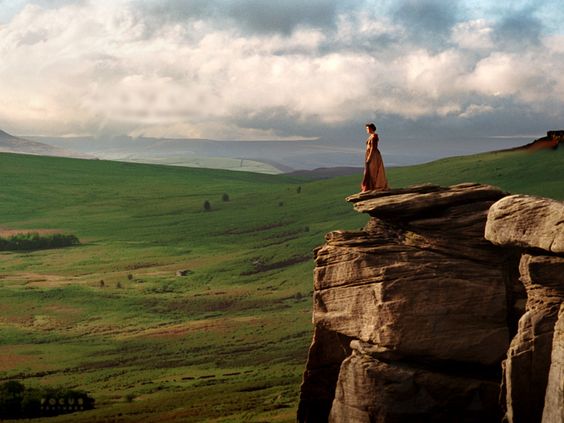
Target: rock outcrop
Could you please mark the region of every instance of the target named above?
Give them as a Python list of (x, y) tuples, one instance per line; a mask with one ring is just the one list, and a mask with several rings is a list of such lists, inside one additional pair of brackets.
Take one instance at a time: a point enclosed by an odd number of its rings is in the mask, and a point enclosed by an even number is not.
[[(519, 423), (540, 422), (542, 419), (552, 354), (554, 330), (560, 307), (564, 300), (564, 216), (564, 204), (553, 200), (521, 195), (507, 196), (493, 205), (489, 212), (485, 233), (486, 238), (496, 244), (507, 247), (519, 247), (522, 251), (519, 267), (520, 279), (527, 292), (526, 312), (519, 321), (518, 333), (512, 340), (504, 365), (504, 382), (506, 414), (505, 418), (508, 423)], [(564, 420), (564, 414), (560, 420), (545, 420), (560, 423)], [(553, 410), (549, 406), (546, 412), (550, 414)]]
[[(362, 230), (351, 232), (338, 231), (327, 234), (325, 245), (316, 250), (313, 320), (315, 331), (302, 386), (298, 421), (303, 422), (500, 422), (504, 417), (509, 422), (541, 422), (546, 391), (549, 417), (562, 402), (562, 348), (552, 350), (552, 338), (564, 287), (561, 251), (563, 219), (558, 217), (564, 205), (550, 200), (519, 196), (510, 196), (495, 187), (476, 184), (462, 184), (446, 188), (428, 185), (378, 192), (361, 193), (348, 198), (357, 211), (370, 214), (371, 218)], [(524, 215), (537, 217), (537, 228), (529, 232)], [(488, 229), (489, 242), (483, 235), (487, 223)], [(526, 389), (538, 389), (533, 395)]]
[(547, 132), (547, 135), (536, 140), (524, 146), (514, 148), (505, 151), (526, 151), (533, 152), (541, 150), (545, 150), (549, 149), (556, 150), (560, 144), (564, 144), (564, 130), (552, 130)]
[(485, 235), (488, 240), (497, 245), (519, 247), (524, 249), (535, 248), (543, 250), (549, 253), (564, 254), (564, 208), (561, 202), (544, 198), (521, 195), (514, 195), (506, 197), (497, 203), (490, 211), (485, 231)]
[(562, 421), (564, 418), (564, 305), (561, 305), (558, 320), (554, 332), (552, 356), (547, 388), (545, 398), (543, 417), (542, 423), (550, 423)]

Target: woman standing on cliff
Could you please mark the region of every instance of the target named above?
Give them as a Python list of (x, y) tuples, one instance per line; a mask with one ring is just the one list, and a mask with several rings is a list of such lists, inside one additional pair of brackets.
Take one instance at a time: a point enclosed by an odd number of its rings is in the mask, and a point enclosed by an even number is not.
[(361, 186), (361, 191), (381, 190), (385, 190), (389, 189), (382, 158), (378, 148), (378, 144), (379, 138), (374, 123), (365, 124), (366, 130), (369, 135), (366, 141), (366, 149), (364, 174)]

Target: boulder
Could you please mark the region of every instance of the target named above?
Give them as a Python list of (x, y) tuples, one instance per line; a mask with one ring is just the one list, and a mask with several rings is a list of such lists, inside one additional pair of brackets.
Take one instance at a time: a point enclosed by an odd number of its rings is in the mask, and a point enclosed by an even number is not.
[(489, 210), (485, 233), (485, 238), (497, 245), (510, 246), (524, 248), (536, 248), (556, 254), (564, 254), (564, 202), (549, 199), (523, 195), (513, 195), (504, 198), (493, 205)]

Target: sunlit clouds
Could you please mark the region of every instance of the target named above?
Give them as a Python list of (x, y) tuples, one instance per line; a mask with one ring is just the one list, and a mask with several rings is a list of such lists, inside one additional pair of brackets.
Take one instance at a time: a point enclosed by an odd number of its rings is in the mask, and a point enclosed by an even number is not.
[[(492, 116), (510, 106), (514, 111), (541, 113), (561, 120), (564, 101), (564, 55), (562, 36), (539, 27), (520, 48), (508, 41), (512, 30), (492, 17), (466, 17), (458, 11), (437, 9), (438, 2), (420, 2), (420, 8), (432, 3), (434, 13), (419, 31), (430, 31), (435, 15), (445, 30), (434, 39), (431, 31), (418, 39), (405, 20), (393, 18), (400, 12), (388, 2), (356, 2), (356, 7), (338, 7), (336, 2), (317, 0), (322, 17), (305, 8), (300, 20), (300, 2), (290, 2), (285, 15), (282, 1), (279, 6), (280, 22), (275, 14), (264, 12), (267, 2), (256, 1), (236, 2), (207, 2), (146, 2), (134, 1), (30, 2), (0, 24), (0, 127), (19, 133), (55, 135), (107, 133), (175, 137), (258, 139), (293, 139), (312, 135), (311, 127), (337, 127), (383, 115), (413, 122), (423, 118), (467, 122), (479, 116)], [(247, 19), (238, 18), (238, 6), (254, 7)]]

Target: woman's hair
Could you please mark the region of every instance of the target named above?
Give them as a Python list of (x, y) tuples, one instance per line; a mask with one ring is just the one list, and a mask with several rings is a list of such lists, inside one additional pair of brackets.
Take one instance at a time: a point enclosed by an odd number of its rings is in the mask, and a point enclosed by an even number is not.
[(366, 127), (372, 130), (372, 131), (376, 131), (376, 127), (374, 123), (368, 123), (364, 126)]

